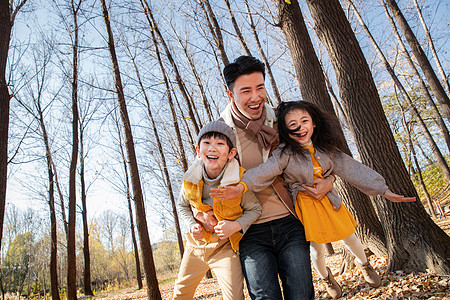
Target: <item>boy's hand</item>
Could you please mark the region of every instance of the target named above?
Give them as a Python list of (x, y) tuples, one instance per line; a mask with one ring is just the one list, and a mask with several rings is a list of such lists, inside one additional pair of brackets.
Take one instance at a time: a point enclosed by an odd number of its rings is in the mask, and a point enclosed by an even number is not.
[(239, 184), (238, 184), (234, 186), (227, 186), (220, 188), (213, 188), (211, 189), (211, 193), (209, 195), (216, 200), (228, 200), (233, 199), (239, 196), (244, 192), (245, 188), (240, 182)]
[(202, 230), (202, 226), (200, 224), (196, 224), (191, 227), (191, 231), (192, 235), (195, 240), (202, 240), (203, 238)]
[(202, 212), (197, 212), (197, 213), (194, 217), (202, 224), (206, 231), (211, 232), (215, 231), (214, 230), (214, 226), (216, 226), (218, 222), (214, 214), (213, 210), (208, 210), (210, 211)]
[(313, 180), (313, 186), (308, 186), (303, 184), (301, 185), (305, 190), (306, 194), (314, 198), (314, 199), (321, 200), (333, 187), (333, 183), (332, 181), (320, 178), (317, 178)]
[(229, 237), (236, 232), (242, 229), (241, 225), (236, 221), (225, 220), (218, 222), (218, 224), (213, 228), (220, 239), (225, 239)]
[(387, 189), (383, 195), (386, 198), (392, 202), (415, 202), (417, 198), (413, 197), (404, 197), (403, 195), (399, 195), (394, 193), (388, 189)]

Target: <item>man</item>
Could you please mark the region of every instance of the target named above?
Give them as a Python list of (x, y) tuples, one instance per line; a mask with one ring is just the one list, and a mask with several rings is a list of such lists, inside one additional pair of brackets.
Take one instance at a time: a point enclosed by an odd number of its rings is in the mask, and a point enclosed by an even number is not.
[[(251, 225), (240, 242), (240, 258), (249, 293), (252, 299), (314, 299), (310, 260), (309, 243), (305, 240), (303, 224), (296, 218), (291, 198), (284, 187), (282, 181), (278, 180), (271, 186), (261, 192), (255, 193), (262, 206), (262, 212), (260, 218)], [(255, 167), (267, 160), (271, 151), (275, 149), (278, 143), (278, 135), (275, 129), (276, 123), (274, 110), (266, 103), (267, 95), (265, 88), (265, 67), (263, 63), (254, 57), (242, 56), (224, 68), (223, 72), (229, 90), (227, 92), (231, 102), (222, 113), (221, 118), (234, 130), (236, 137), (236, 146), (241, 165), (246, 169)], [(322, 179), (315, 181), (316, 187), (304, 187), (316, 198), (320, 198), (332, 189), (332, 182)], [(204, 224), (206, 230), (216, 222), (209, 213), (198, 213), (195, 217)], [(279, 284), (278, 277), (282, 283), (282, 292)]]

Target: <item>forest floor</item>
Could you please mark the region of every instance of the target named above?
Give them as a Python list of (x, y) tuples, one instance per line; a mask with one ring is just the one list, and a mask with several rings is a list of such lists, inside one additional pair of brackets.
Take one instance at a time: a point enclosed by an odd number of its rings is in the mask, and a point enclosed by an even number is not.
[[(420, 273), (387, 272), (387, 257), (375, 257), (373, 254), (369, 259), (374, 267), (382, 276), (382, 285), (378, 288), (371, 288), (362, 278), (359, 271), (355, 268), (348, 270), (341, 275), (336, 275), (336, 279), (343, 287), (343, 295), (341, 299), (393, 299), (391, 300), (404, 299), (412, 300), (419, 299), (445, 299), (450, 300), (450, 275), (441, 275), (430, 272)], [(216, 278), (202, 280), (196, 291), (194, 300), (207, 299), (222, 299), (221, 292), (218, 284)], [(95, 298), (120, 300), (131, 299), (143, 299), (147, 297), (146, 290), (127, 289), (107, 294), (99, 294)], [(342, 257), (342, 248), (339, 243), (332, 243), (336, 253), (327, 257), (327, 264), (335, 275), (339, 273)], [(313, 268), (313, 276), (316, 299), (331, 299), (326, 292), (324, 284), (320, 282), (318, 275)], [(172, 299), (174, 281), (168, 283), (160, 284), (160, 288), (162, 299)], [(450, 235), (450, 217), (434, 221)], [(250, 299), (247, 290), (245, 290), (245, 299)]]

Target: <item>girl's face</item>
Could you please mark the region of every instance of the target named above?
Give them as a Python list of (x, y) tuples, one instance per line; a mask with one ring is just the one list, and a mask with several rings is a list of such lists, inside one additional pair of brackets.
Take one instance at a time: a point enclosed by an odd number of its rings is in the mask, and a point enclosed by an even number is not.
[(300, 109), (294, 109), (285, 114), (285, 124), (288, 130), (290, 130), (289, 136), (295, 141), (299, 143), (302, 146), (306, 146), (310, 144), (313, 133), (315, 126), (310, 115), (307, 111)]

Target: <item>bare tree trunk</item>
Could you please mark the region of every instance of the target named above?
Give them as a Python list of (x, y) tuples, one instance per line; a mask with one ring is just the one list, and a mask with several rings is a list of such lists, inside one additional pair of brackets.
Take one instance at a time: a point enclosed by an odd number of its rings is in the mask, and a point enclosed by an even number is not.
[(156, 54), (162, 75), (163, 75), (163, 80), (166, 88), (167, 98), (168, 99), (171, 112), (175, 131), (177, 138), (178, 146), (180, 153), (180, 160), (182, 164), (183, 171), (186, 172), (188, 168), (188, 165), (184, 148), (180, 130), (178, 120), (173, 101), (170, 87), (168, 78), (162, 61), (158, 45), (158, 40), (157, 42), (156, 36), (153, 30), (151, 32)]
[(414, 173), (417, 174), (421, 187), (424, 192), (428, 205), (430, 209), (430, 213), (433, 217), (437, 217), (436, 216), (432, 203), (432, 200), (428, 191), (425, 184), (420, 166), (418, 162), (413, 142), (411, 136), (411, 132), (406, 121), (405, 114), (403, 110), (403, 108), (400, 104), (397, 97), (396, 96), (397, 103), (402, 116), (402, 124), (404, 129), (407, 134), (408, 139), (408, 143), (410, 147), (414, 162), (417, 172)]
[(386, 0), (385, 2), (393, 14), (406, 38), (416, 59), (420, 66), (436, 98), (441, 105), (443, 113), (446, 119), (450, 122), (450, 100), (435, 73), (428, 59), (421, 46), (406, 20), (399, 8), (395, 0)]
[[(316, 55), (305, 24), (297, 1), (293, 0), (288, 4), (281, 0), (276, 1), (279, 13), (279, 23), (284, 34), (290, 50), (295, 68), (300, 89), (304, 100), (314, 103), (331, 114), (336, 115), (331, 100), (327, 91), (325, 79), (322, 68)], [(339, 194), (350, 211), (358, 223), (356, 231), (362, 242), (365, 245), (378, 255), (382, 255), (387, 253), (387, 249), (385, 245), (385, 239), (382, 227), (378, 219), (374, 208), (367, 196), (352, 186), (341, 179), (337, 178), (336, 184)], [(341, 151), (351, 155), (349, 148), (347, 147)], [(341, 128), (341, 135), (344, 135)]]
[(280, 93), (279, 92), (274, 76), (272, 72), (271, 66), (267, 58), (260, 42), (258, 34), (256, 30), (256, 27), (253, 20), (252, 13), (248, 4), (248, 0), (244, 0), (244, 4), (245, 4), (250, 25), (252, 33), (256, 42), (257, 47), (263, 61), (265, 65), (267, 72), (274, 94), (276, 103), (279, 104), (282, 102)]
[[(384, 113), (375, 84), (361, 49), (342, 8), (337, 0), (324, 1), (306, 0), (315, 24), (316, 33), (326, 48), (334, 68), (344, 108), (349, 116), (349, 127), (355, 138), (359, 153), (363, 162), (381, 174), (393, 191), (418, 198), (417, 194), (404, 165)], [(393, 203), (382, 197), (376, 197), (376, 205), (386, 237), (390, 261), (387, 270), (423, 271), (430, 269), (437, 273), (449, 274), (450, 270), (450, 237), (434, 223), (426, 212), (420, 201), (409, 203)]]
[(176, 64), (163, 37), (160, 32), (157, 25), (147, 1), (148, 0), (141, 0), (141, 4), (148, 21), (148, 22), (152, 29), (151, 32), (155, 31), (165, 50), (168, 59), (172, 66), (175, 73), (176, 81), (180, 89), (180, 91), (184, 98), (188, 109), (189, 115), (195, 131), (197, 135), (202, 125), (200, 120), (197, 121), (194, 114), (195, 109), (194, 104), (192, 98), (188, 94), (180, 73)]
[(84, 294), (92, 296), (94, 295), (91, 286), (91, 273), (90, 260), (89, 237), (88, 221), (87, 214), (86, 195), (85, 172), (84, 149), (84, 130), (80, 122), (80, 170), (81, 192), (82, 211), (83, 233), (83, 243), (84, 265), (84, 274), (83, 278), (84, 288)]
[(132, 204), (131, 203), (131, 194), (129, 182), (129, 177), (126, 159), (124, 151), (121, 143), (122, 139), (118, 120), (114, 117), (115, 125), (116, 125), (119, 139), (119, 147), (123, 165), (125, 177), (126, 187), (126, 193), (128, 208), (130, 222), (130, 226), (132, 238), (133, 247), (135, 259), (136, 271), (136, 277), (138, 284), (138, 289), (142, 289), (143, 287), (141, 268), (137, 243), (134, 224)]
[(12, 24), (10, 13), (9, 1), (2, 1), (0, 4), (0, 81), (0, 138), (2, 141), (0, 144), (0, 240), (2, 237), (6, 198), (7, 173), (8, 149), (8, 138), (10, 97), (7, 85), (5, 73), (6, 73), (6, 65), (8, 56), (9, 46)]
[(109, 49), (119, 106), (124, 129), (127, 153), (134, 196), (136, 215), (136, 219), (140, 241), (144, 262), (144, 269), (146, 277), (147, 289), (147, 295), (150, 300), (161, 300), (161, 296), (158, 284), (151, 245), (148, 230), (146, 218), (144, 201), (140, 179), (134, 144), (130, 121), (128, 115), (127, 107), (123, 90), (118, 62), (116, 54), (114, 41), (105, 0), (101, 0), (102, 10), (108, 38), (108, 49)]
[(227, 10), (230, 16), (230, 19), (239, 41), (244, 51), (247, 56), (252, 56), (250, 51), (245, 40), (237, 22), (234, 16), (229, 0), (224, 0), (225, 4), (226, 4)]
[(6, 80), (6, 67), (8, 56), (11, 31), (14, 21), (16, 15), (26, 2), (28, 0), (22, 0), (12, 12), (12, 4), (8, 1), (1, 1), (0, 4), (0, 140), (2, 141), (0, 144), (0, 249), (1, 245), (6, 199), (7, 177), (8, 151), (8, 140), (10, 97)]
[(437, 162), (448, 182), (450, 183), (450, 170), (448, 165), (444, 157), (438, 147), (426, 125), (406, 90), (396, 75), (393, 69), (388, 61), (365, 24), (356, 8), (353, 4), (351, 0), (348, 1), (365, 32), (369, 39), (372, 43), (375, 49), (389, 74), (393, 80), (395, 84), (399, 89), (403, 97), (409, 105), (410, 111), (420, 128), (437, 160)]
[(206, 20), (211, 33), (216, 44), (218, 51), (219, 49), (219, 54), (223, 62), (224, 66), (229, 65), (229, 60), (226, 53), (220, 26), (208, 0), (200, 0), (199, 3), (205, 15)]
[(52, 299), (58, 300), (60, 299), (58, 281), (57, 254), (57, 223), (55, 207), (54, 194), (54, 174), (53, 170), (52, 161), (53, 161), (50, 148), (50, 144), (44, 120), (43, 114), (40, 103), (40, 96), (37, 100), (38, 116), (39, 121), (42, 132), (42, 136), (46, 150), (46, 155), (47, 167), (49, 183), (49, 204), (50, 214), (51, 236), (50, 270), (50, 275), (51, 291)]
[[(159, 152), (161, 157), (162, 167), (164, 175), (166, 185), (172, 207), (172, 211), (174, 220), (180, 254), (180, 257), (183, 257), (184, 249), (183, 239), (178, 215), (176, 207), (176, 204), (169, 172), (163, 148), (156, 125), (151, 109), (150, 102), (145, 91), (140, 75), (140, 73), (138, 69), (135, 61), (133, 57), (131, 57), (132, 61), (140, 87), (146, 103), (147, 108), (147, 112), (153, 128), (153, 132), (157, 142)], [(162, 67), (162, 63), (160, 59), (159, 51), (157, 50), (157, 56), (161, 67)], [(167, 78), (164, 72), (164, 75), (163, 73), (164, 81), (167, 82)], [(157, 41), (153, 34), (154, 42)], [(155, 43), (155, 47), (157, 48), (157, 44)], [(166, 91), (170, 94), (169, 90)], [(166, 83), (166, 88), (168, 87)]]
[(436, 105), (433, 100), (427, 87), (408, 52), (404, 43), (398, 31), (394, 21), (388, 10), (386, 4), (382, 1), (383, 6), (387, 17), (393, 29), (394, 33), (406, 59), (417, 80), (418, 80), (419, 86), (426, 101), (431, 109), (436, 122), (439, 129), (443, 135), (447, 145), (450, 152), (450, 134), (448, 129)]
[(206, 111), (208, 118), (209, 121), (212, 121), (214, 119), (209, 102), (207, 98), (205, 90), (200, 76), (198, 73), (194, 63), (192, 55), (188, 53), (188, 50), (186, 45), (184, 45), (181, 39), (175, 29), (172, 27), (174, 33), (180, 45), (183, 49), (185, 55), (189, 63), (189, 65), (196, 80), (197, 84), (198, 87), (200, 91), (200, 95), (202, 99), (203, 105)]
[(448, 79), (442, 66), (441, 62), (438, 57), (434, 44), (434, 43), (429, 30), (423, 17), (422, 12), (418, 4), (417, 0), (413, 0), (415, 6), (420, 20), (426, 35), (430, 49), (441, 76), (445, 87), (448, 95), (449, 93), (450, 95), (450, 87)]
[(67, 296), (68, 300), (72, 300), (77, 299), (76, 278), (76, 175), (78, 155), (78, 124), (79, 120), (78, 107), (78, 45), (79, 41), (78, 36), (78, 26), (77, 15), (81, 4), (81, 0), (79, 0), (77, 4), (72, 0), (71, 5), (74, 21), (74, 37), (72, 49), (73, 53), (73, 66), (72, 89), (72, 113), (73, 117), (72, 122), (72, 150), (69, 174), (69, 197), (67, 246), (67, 264), (68, 268), (67, 273)]

